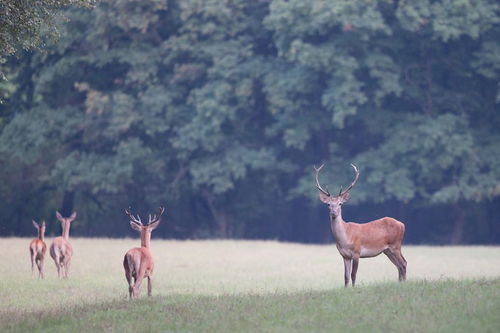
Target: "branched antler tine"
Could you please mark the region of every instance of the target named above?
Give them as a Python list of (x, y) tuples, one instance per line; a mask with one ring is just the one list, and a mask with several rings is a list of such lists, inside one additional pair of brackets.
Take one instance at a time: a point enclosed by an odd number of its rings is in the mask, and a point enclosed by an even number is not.
[(152, 221), (150, 215), (150, 220), (149, 224), (153, 223), (158, 221), (163, 214), (165, 210), (165, 208), (163, 207), (159, 207), (159, 212), (157, 216), (156, 213), (153, 217)]
[(323, 164), (318, 168), (317, 169), (314, 165), (315, 175), (316, 187), (324, 194), (328, 196), (332, 196), (326, 187), (326, 190), (322, 188), (319, 182), (318, 176), (319, 178), (319, 173), (324, 166), (324, 164)]
[(137, 215), (137, 219), (131, 212), (131, 207), (127, 207), (129, 208), (125, 210), (125, 212), (131, 221), (137, 224), (142, 225), (142, 222), (139, 216), (140, 215)]
[(360, 173), (358, 168), (353, 164), (351, 162), (351, 165), (353, 168), (355, 172), (355, 178), (354, 180), (348, 188), (344, 191), (342, 192), (341, 190), (341, 194), (345, 193), (351, 190), (354, 185), (355, 185), (359, 178)]

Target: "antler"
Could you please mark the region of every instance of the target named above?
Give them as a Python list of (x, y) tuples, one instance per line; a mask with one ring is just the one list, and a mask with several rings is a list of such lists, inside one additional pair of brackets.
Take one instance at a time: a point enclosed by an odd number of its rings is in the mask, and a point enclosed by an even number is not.
[(165, 208), (161, 206), (160, 208), (159, 206), (159, 213), (158, 215), (154, 215), (152, 219), (151, 216), (151, 214), (149, 214), (149, 220), (148, 225), (158, 221), (163, 214), (165, 210)]
[(134, 215), (132, 215), (131, 211), (131, 207), (127, 207), (129, 208), (125, 210), (125, 213), (129, 216), (130, 220), (130, 221), (142, 226), (143, 225), (139, 215), (137, 215), (137, 219)]
[(318, 168), (317, 168), (314, 166), (315, 173), (316, 187), (324, 194), (328, 196), (332, 196), (326, 187), (326, 190), (322, 188), (319, 182), (319, 178), (318, 180), (320, 170), (324, 167), (324, 164), (323, 164)]
[(360, 173), (358, 168), (353, 164), (351, 162), (351, 166), (354, 168), (355, 174), (355, 178), (354, 180), (348, 188), (344, 191), (342, 191), (342, 186), (339, 193), (339, 196), (351, 190), (352, 188), (356, 183), (359, 178)]

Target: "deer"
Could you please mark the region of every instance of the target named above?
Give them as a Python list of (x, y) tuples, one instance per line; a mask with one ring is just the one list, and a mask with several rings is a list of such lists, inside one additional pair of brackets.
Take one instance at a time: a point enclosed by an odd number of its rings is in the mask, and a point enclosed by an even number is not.
[(129, 286), (129, 299), (138, 298), (140, 294), (140, 287), (143, 279), (148, 278), (148, 296), (152, 296), (152, 292), (154, 261), (150, 249), (151, 232), (159, 226), (161, 217), (166, 209), (160, 206), (158, 215), (149, 216), (147, 225), (143, 225), (139, 215), (136, 218), (131, 212), (131, 208), (130, 207), (124, 211), (129, 218), (131, 228), (139, 232), (141, 241), (141, 247), (132, 248), (126, 252), (123, 261), (123, 265), (127, 282)]
[(69, 271), (71, 260), (73, 253), (73, 248), (69, 241), (69, 236), (70, 226), (72, 222), (76, 219), (78, 213), (73, 212), (70, 217), (64, 217), (56, 210), (56, 217), (60, 222), (62, 226), (62, 236), (56, 237), (51, 244), (50, 249), (50, 254), (54, 261), (57, 268), (58, 276), (60, 278), (69, 278)]
[(340, 193), (336, 196), (331, 195), (327, 188), (323, 188), (320, 184), (319, 179), (319, 174), (324, 164), (318, 168), (314, 167), (316, 186), (319, 191), (320, 200), (324, 203), (328, 205), (330, 218), (331, 230), (336, 242), (336, 246), (344, 262), (344, 277), (345, 287), (348, 287), (351, 278), (353, 288), (355, 286), (358, 264), (360, 258), (368, 258), (377, 256), (383, 252), (397, 268), (399, 276), (399, 281), (404, 281), (406, 277), (407, 260), (402, 255), (401, 248), (405, 231), (405, 226), (402, 222), (390, 217), (384, 217), (370, 222), (364, 223), (345, 222), (342, 217), (341, 209), (343, 204), (349, 201), (350, 195), (349, 191), (352, 189), (358, 180), (360, 175), (359, 169), (353, 164), (351, 164), (355, 172), (355, 176), (354, 180), (348, 188), (344, 191), (340, 188)]
[(38, 237), (34, 239), (30, 242), (29, 249), (31, 261), (31, 265), (32, 277), (34, 274), (34, 267), (36, 263), (39, 273), (39, 278), (44, 279), (44, 260), (47, 247), (44, 241), (44, 236), (46, 228), (46, 224), (44, 220), (40, 225), (32, 219), (32, 223), (38, 233)]

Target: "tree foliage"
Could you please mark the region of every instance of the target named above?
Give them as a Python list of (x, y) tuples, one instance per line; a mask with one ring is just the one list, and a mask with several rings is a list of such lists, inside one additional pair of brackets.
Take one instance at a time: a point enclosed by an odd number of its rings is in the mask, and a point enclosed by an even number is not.
[(31, 50), (38, 48), (43, 42), (43, 35), (47, 35), (58, 38), (59, 34), (55, 21), (60, 13), (62, 8), (72, 5), (89, 6), (93, 4), (94, 0), (41, 0), (27, 1), (5, 0), (0, 4), (0, 48), (2, 56), (15, 54), (18, 49)]
[[(0, 189), (9, 207), (1, 213), (17, 224), (28, 216), (49, 216), (54, 208), (82, 210), (81, 234), (122, 234), (127, 231), (121, 211), (131, 203), (147, 211), (167, 201), (168, 223), (162, 235), (177, 237), (276, 237), (289, 240), (316, 241), (328, 240), (327, 214), (318, 203), (311, 175), (312, 165), (326, 162), (323, 181), (332, 187), (348, 183), (353, 175), (348, 163), (354, 162), (361, 169), (361, 180), (353, 191), (351, 211), (354, 217), (369, 220), (383, 208), (383, 214), (399, 217), (416, 229), (431, 230), (433, 225), (443, 233), (429, 241), (498, 241), (498, 223), (490, 215), (500, 194), (499, 106), (500, 98), (499, 26), (500, 6), (494, 1), (306, 1), (292, 0), (254, 1), (236, 0), (214, 1), (106, 0), (93, 9), (72, 8), (64, 13), (70, 21), (62, 29), (60, 40), (44, 53), (35, 53), (9, 68), (18, 85), (7, 106), (14, 112), (5, 117), (0, 139), (4, 184)], [(413, 242), (427, 241), (429, 235), (424, 231), (409, 236)], [(464, 222), (476, 214), (483, 216), (478, 227)], [(102, 227), (102, 220), (117, 221)], [(24, 231), (11, 225), (8, 230)]]

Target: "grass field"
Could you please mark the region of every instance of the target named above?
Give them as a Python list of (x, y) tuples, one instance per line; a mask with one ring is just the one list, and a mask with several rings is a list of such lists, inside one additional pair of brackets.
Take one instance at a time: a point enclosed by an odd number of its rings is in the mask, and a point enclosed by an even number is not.
[(443, 247), (407, 246), (402, 249), (408, 263), (408, 282), (397, 283), (397, 270), (385, 256), (360, 260), (357, 288), (343, 289), (343, 263), (334, 245), (306, 245), (260, 241), (160, 241), (153, 237), (152, 248), (156, 263), (153, 297), (146, 297), (146, 282), (143, 283), (141, 299), (130, 302), (121, 260), (127, 249), (138, 245), (138, 239), (71, 239), (75, 250), (69, 280), (58, 280), (55, 267), (50, 256), (46, 259), (46, 279), (42, 281), (31, 277), (28, 249), (29, 239), (15, 238), (0, 238), (0, 331), (93, 332), (111, 331), (130, 332), (166, 331), (213, 332), (268, 332), (341, 331), (347, 329), (351, 332), (395, 331), (414, 332), (500, 332), (500, 247)]

